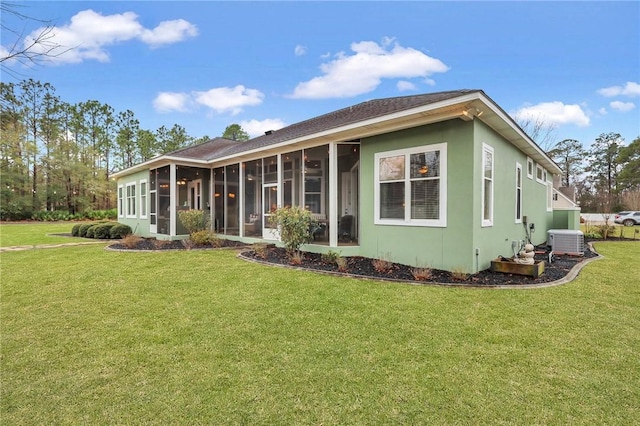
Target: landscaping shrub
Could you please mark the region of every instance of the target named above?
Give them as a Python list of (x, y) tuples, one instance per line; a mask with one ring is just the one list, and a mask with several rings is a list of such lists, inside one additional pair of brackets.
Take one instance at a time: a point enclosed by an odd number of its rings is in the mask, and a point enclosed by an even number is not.
[(280, 238), (291, 255), (299, 251), (301, 246), (313, 240), (313, 231), (317, 228), (318, 224), (316, 220), (311, 216), (311, 212), (299, 206), (278, 208), (269, 218), (270, 225), (278, 228), (280, 234)]
[(615, 227), (611, 225), (603, 224), (602, 225), (598, 225), (594, 227), (598, 230), (597, 231), (602, 237), (605, 241), (609, 236), (612, 236), (614, 231), (615, 231)]
[(327, 252), (322, 254), (321, 255), (321, 259), (324, 263), (331, 264), (337, 263), (337, 259), (340, 257), (340, 253), (331, 250)]
[(97, 224), (93, 224), (88, 228), (87, 229), (85, 235), (86, 238), (95, 238), (95, 228), (99, 225)]
[(110, 230), (110, 238), (113, 239), (120, 239), (125, 237), (128, 235), (132, 234), (132, 230), (130, 226), (124, 224), (116, 223)]
[(71, 232), (72, 236), (76, 237), (80, 236), (79, 235), (80, 228), (82, 224), (75, 224), (72, 228)]
[(219, 246), (220, 244), (219, 238), (216, 237), (215, 233), (209, 230), (201, 230), (190, 234), (189, 238), (190, 242), (193, 246), (205, 246), (210, 245), (215, 246)]
[(106, 223), (102, 223), (98, 224), (90, 229), (93, 229), (94, 238), (99, 239), (107, 239), (111, 238), (110, 233), (111, 229), (117, 224), (114, 222), (108, 222)]
[(81, 224), (79, 228), (78, 235), (80, 237), (87, 237), (86, 234), (87, 234), (87, 230), (95, 224), (93, 223), (83, 223), (85, 224)]
[(186, 228), (190, 235), (196, 232), (205, 230), (209, 228), (209, 217), (204, 211), (200, 210), (191, 209), (189, 210), (182, 210), (178, 212), (179, 219), (184, 226)]
[(128, 234), (122, 238), (121, 244), (130, 249), (134, 249), (137, 248), (139, 242), (143, 240), (142, 237), (137, 236), (130, 233)]

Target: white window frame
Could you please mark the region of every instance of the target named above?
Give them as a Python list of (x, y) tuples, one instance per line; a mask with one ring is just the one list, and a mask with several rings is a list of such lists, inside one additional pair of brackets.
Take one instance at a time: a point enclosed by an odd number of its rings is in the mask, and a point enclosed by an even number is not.
[[(482, 217), (481, 226), (484, 227), (488, 227), (493, 226), (494, 213), (495, 185), (495, 153), (493, 147), (483, 143), (482, 156), (481, 179), (482, 192), (481, 205), (481, 219)], [(489, 217), (485, 218), (485, 200), (486, 196), (485, 191), (485, 180), (490, 180), (489, 209)], [(486, 153), (491, 153), (491, 177), (489, 178), (485, 177), (485, 169)]]
[(536, 164), (536, 180), (537, 182), (542, 184), (546, 184), (546, 179), (544, 179), (544, 173), (545, 169), (539, 164)]
[[(432, 227), (447, 227), (447, 142), (410, 148), (376, 153), (374, 156), (374, 169), (375, 179), (374, 190), (374, 224), (379, 225), (417, 226)], [(411, 219), (411, 196), (410, 159), (412, 154), (424, 153), (440, 151), (439, 178), (439, 219)], [(397, 180), (405, 182), (404, 219), (389, 219), (380, 217), (380, 159), (390, 157), (396, 157), (399, 156), (405, 156), (404, 178)]]
[[(139, 217), (142, 219), (147, 219), (148, 217), (147, 196), (148, 198), (148, 185), (146, 179), (139, 180), (139, 196), (140, 194)], [(142, 190), (144, 186), (144, 191)]]
[(533, 179), (534, 171), (534, 163), (532, 159), (528, 157), (527, 158), (527, 178), (532, 179)]
[[(126, 202), (125, 203), (126, 207), (125, 218), (136, 218), (136, 212), (136, 182), (132, 182), (125, 185), (125, 198)], [(133, 191), (130, 191), (130, 188), (133, 188)]]
[(522, 194), (523, 172), (521, 163), (516, 162), (515, 187), (515, 223), (522, 223), (522, 198), (523, 200)]
[(125, 210), (124, 205), (124, 185), (118, 185), (118, 217), (122, 218), (124, 215)]
[(553, 211), (553, 183), (551, 182), (547, 182), (546, 187), (546, 208), (547, 212), (549, 212)]

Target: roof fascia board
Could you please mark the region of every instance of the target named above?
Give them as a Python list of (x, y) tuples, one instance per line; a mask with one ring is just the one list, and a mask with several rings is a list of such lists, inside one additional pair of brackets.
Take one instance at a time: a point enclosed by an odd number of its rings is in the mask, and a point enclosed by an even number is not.
[(116, 172), (111, 175), (112, 178), (118, 178), (122, 176), (138, 172), (143, 170), (162, 167), (171, 163), (180, 163), (180, 165), (201, 165), (209, 167), (211, 163), (205, 160), (191, 159), (182, 157), (166, 156), (161, 156), (155, 158), (123, 170)]
[[(490, 108), (492, 112), (504, 122), (509, 125), (510, 129), (526, 142), (534, 151), (538, 155), (538, 159), (542, 158), (546, 163), (547, 168), (555, 174), (562, 174), (562, 172), (558, 165), (521, 129), (509, 115), (504, 112), (499, 106), (483, 93), (477, 93), (478, 97), (484, 104)], [(535, 155), (529, 155), (533, 157)]]
[[(278, 150), (286, 146), (303, 144), (307, 142), (312, 146), (314, 141), (335, 142), (335, 135), (348, 134), (347, 138), (355, 139), (380, 134), (380, 128), (386, 123), (397, 121), (403, 118), (416, 116), (420, 126), (436, 121), (442, 121), (462, 116), (462, 109), (454, 111), (446, 111), (442, 114), (434, 114), (430, 115), (427, 113), (442, 109), (450, 108), (461, 104), (465, 104), (477, 98), (473, 94), (469, 94), (439, 102), (393, 113), (354, 123), (303, 136), (263, 147), (228, 156), (217, 158), (208, 163), (214, 163), (223, 162), (243, 156), (247, 156), (272, 150)], [(384, 131), (396, 131), (410, 126), (415, 120), (410, 120), (399, 126), (392, 126)], [(357, 131), (351, 134), (347, 133), (350, 131)], [(369, 130), (357, 132), (361, 129)], [(424, 118), (433, 118), (431, 120)]]

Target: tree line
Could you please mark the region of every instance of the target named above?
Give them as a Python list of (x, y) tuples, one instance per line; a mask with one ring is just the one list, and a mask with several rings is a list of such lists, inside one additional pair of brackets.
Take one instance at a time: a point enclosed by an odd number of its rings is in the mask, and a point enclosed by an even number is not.
[(549, 156), (558, 164), (562, 171), (562, 186), (573, 186), (576, 191), (576, 198), (580, 205), (583, 212), (611, 213), (623, 210), (640, 210), (640, 136), (635, 138), (628, 146), (619, 133), (601, 133), (587, 150), (580, 141), (573, 139), (565, 139), (555, 144), (548, 152)]
[[(16, 84), (0, 82), (0, 174), (0, 218), (7, 219), (29, 218), (37, 211), (63, 210), (72, 213), (115, 208), (116, 187), (110, 177), (113, 172), (148, 160), (156, 156), (209, 140), (208, 136), (197, 138), (188, 135), (184, 127), (175, 124), (170, 128), (163, 126), (155, 130), (142, 129), (133, 111), (129, 110), (117, 112), (109, 105), (93, 100), (72, 104), (60, 99), (51, 84), (28, 79)], [(576, 139), (566, 139), (552, 145), (546, 151), (562, 170), (562, 185), (576, 187), (576, 197), (584, 212), (612, 212), (624, 209), (640, 210), (640, 136), (627, 146), (619, 133), (602, 133), (587, 150)], [(237, 124), (230, 124), (221, 136), (240, 141), (249, 139), (249, 135)]]
[(72, 214), (90, 209), (97, 210), (114, 208), (115, 204), (115, 183), (109, 178), (115, 170), (126, 168), (168, 152), (208, 140), (207, 135), (197, 139), (187, 134), (185, 128), (177, 124), (170, 128), (163, 126), (154, 131), (142, 128), (133, 111), (129, 110), (116, 112), (110, 105), (93, 100), (72, 104), (61, 99), (51, 84), (28, 79), (15, 84), (0, 82), (0, 172), (2, 176), (0, 184), (0, 214), (2, 218), (29, 218), (35, 212), (43, 210), (65, 210)]

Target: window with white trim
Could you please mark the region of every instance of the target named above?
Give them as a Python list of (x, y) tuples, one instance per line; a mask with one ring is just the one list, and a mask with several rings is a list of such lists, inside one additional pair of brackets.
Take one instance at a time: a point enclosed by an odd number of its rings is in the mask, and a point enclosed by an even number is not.
[(546, 180), (544, 178), (544, 171), (543, 167), (538, 164), (536, 164), (536, 181), (539, 183), (546, 184)]
[(440, 143), (407, 149), (379, 153), (375, 154), (375, 224), (446, 227), (446, 188), (447, 143)]
[(551, 182), (547, 182), (547, 206), (546, 210), (549, 212), (553, 210), (553, 183)]
[(533, 179), (534, 169), (534, 164), (532, 159), (528, 157), (527, 158), (527, 176), (529, 179)]
[(483, 143), (482, 172), (482, 226), (493, 226), (494, 184), (494, 149), (490, 146)]
[(124, 217), (124, 186), (119, 184), (118, 189), (118, 217)]
[(140, 205), (139, 212), (140, 218), (145, 219), (147, 218), (147, 181), (146, 179), (144, 180), (140, 180)]
[(136, 186), (135, 181), (134, 183), (130, 183), (126, 185), (126, 217), (131, 218), (135, 217), (136, 213)]
[(516, 163), (516, 169), (515, 192), (515, 223), (522, 223), (522, 166), (520, 163)]

